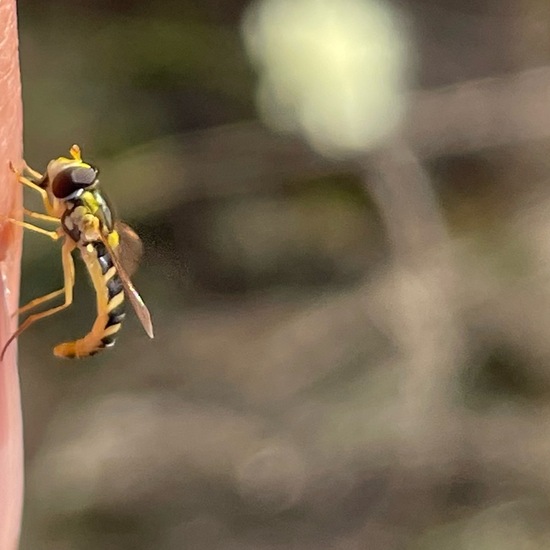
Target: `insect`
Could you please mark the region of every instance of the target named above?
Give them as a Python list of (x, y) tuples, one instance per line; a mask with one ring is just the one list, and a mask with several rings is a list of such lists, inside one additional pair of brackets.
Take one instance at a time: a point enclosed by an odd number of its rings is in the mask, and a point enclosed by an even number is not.
[(75, 275), (72, 251), (78, 249), (89, 273), (97, 298), (97, 317), (89, 333), (77, 340), (60, 344), (53, 349), (57, 357), (76, 358), (91, 356), (106, 348), (113, 347), (125, 315), (125, 298), (129, 300), (148, 336), (153, 339), (153, 329), (150, 313), (131, 281), (129, 273), (124, 266), (122, 241), (130, 241), (134, 247), (140, 246), (139, 238), (127, 225), (114, 221), (111, 209), (100, 189), (97, 168), (83, 161), (80, 148), (74, 144), (70, 150), (70, 158), (60, 157), (51, 161), (43, 175), (26, 166), (21, 174), (10, 165), (19, 181), (41, 195), (46, 214), (39, 213), (24, 209), (24, 213), (31, 218), (57, 224), (57, 230), (49, 231), (31, 223), (8, 218), (10, 222), (49, 237), (54, 240), (63, 239), (62, 260), (64, 279), (63, 288), (33, 300), (18, 310), (21, 315), (64, 294), (64, 303), (42, 312), (31, 314), (8, 340), (2, 350), (0, 360), (11, 342), (36, 321), (52, 315), (70, 306), (73, 300), (73, 291)]

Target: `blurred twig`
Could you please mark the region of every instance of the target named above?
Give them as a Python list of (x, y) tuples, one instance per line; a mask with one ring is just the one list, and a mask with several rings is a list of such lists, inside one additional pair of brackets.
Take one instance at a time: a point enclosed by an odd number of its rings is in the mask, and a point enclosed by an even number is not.
[[(103, 177), (118, 184), (109, 187), (115, 201), (125, 205), (126, 214), (136, 215), (140, 212), (162, 211), (176, 203), (204, 197), (276, 189), (285, 181), (348, 172), (361, 174), (363, 164), (352, 160), (328, 160), (316, 154), (301, 140), (291, 136), (273, 134), (256, 122), (250, 122), (219, 127), (163, 139), (132, 149), (118, 159), (101, 162)], [(512, 75), (471, 81), (440, 89), (411, 93), (409, 115), (405, 124), (403, 141), (409, 144), (419, 159), (424, 160), (442, 155), (462, 154), (550, 137), (550, 102), (547, 97), (550, 86), (550, 67), (542, 67)]]
[(550, 67), (545, 66), (510, 75), (469, 81), (437, 90), (424, 91), (413, 94), (410, 113), (405, 134), (421, 159), (446, 154), (461, 154), (508, 145), (517, 145), (521, 143), (550, 137), (550, 103), (548, 94), (550, 89)]
[(453, 454), (452, 402), (453, 378), (457, 373), (460, 361), (460, 330), (454, 315), (455, 310), (453, 297), (454, 277), (449, 238), (427, 175), (414, 153), (403, 142), (395, 142), (374, 157), (375, 177), (366, 177), (366, 188), (378, 204), (392, 248), (394, 269), (390, 279), (395, 291), (387, 296), (394, 337), (399, 344), (403, 367), (401, 431), (405, 445), (401, 450), (407, 466), (416, 466), (418, 460), (439, 461), (442, 454), (450, 458)]

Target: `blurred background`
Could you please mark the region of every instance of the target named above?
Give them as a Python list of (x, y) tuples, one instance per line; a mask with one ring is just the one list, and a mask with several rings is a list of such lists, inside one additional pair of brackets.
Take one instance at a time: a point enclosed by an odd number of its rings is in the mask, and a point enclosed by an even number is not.
[[(133, 316), (128, 317), (115, 349), (90, 359), (65, 363), (52, 356), (53, 345), (85, 335), (95, 316), (94, 296), (82, 265), (77, 266), (76, 302), (68, 311), (35, 325), (19, 339), (25, 430), (27, 486), (22, 548), (46, 550), (240, 550), (547, 549), (550, 543), (550, 4), (543, 0), (116, 0), (19, 1), (26, 161), (39, 171), (76, 142), (83, 146), (84, 158), (100, 167), (103, 186), (121, 217), (136, 229), (146, 246), (142, 267), (133, 279), (154, 317), (156, 339), (150, 342)], [(38, 236), (26, 235), (21, 302), (59, 288), (62, 280), (59, 247)]]

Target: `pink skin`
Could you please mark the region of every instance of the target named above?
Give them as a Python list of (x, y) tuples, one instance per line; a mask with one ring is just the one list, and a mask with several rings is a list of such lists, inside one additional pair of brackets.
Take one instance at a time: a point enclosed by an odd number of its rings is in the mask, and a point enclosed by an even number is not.
[[(2, 221), (1, 217), (18, 215), (21, 210), (22, 191), (13, 172), (7, 167), (10, 160), (17, 168), (22, 162), (22, 112), (16, 10), (15, 0), (0, 0), (0, 348), (17, 327), (17, 318), (11, 315), (18, 308), (20, 271), (21, 235), (20, 229)], [(0, 365), (0, 550), (17, 550), (19, 537), (23, 496), (23, 457), (22, 420), (16, 346), (11, 345)]]

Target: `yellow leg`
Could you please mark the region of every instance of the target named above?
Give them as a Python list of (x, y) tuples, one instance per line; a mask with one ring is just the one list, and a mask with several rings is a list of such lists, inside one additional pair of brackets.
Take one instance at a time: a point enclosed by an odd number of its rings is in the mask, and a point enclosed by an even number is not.
[[(41, 195), (42, 199), (45, 209), (49, 214), (53, 213), (53, 208), (51, 204), (46, 190), (36, 184), (36, 182), (26, 177), (14, 167), (10, 161), (10, 169), (14, 172), (17, 177), (19, 182), (23, 184), (37, 192)], [(26, 164), (24, 169), (28, 172), (38, 181), (42, 179), (42, 175), (29, 167)]]
[(28, 172), (34, 178), (38, 181), (42, 179), (43, 175), (33, 169), (25, 162), (24, 165), (24, 171)]
[(50, 293), (41, 297), (34, 299), (29, 302), (24, 306), (20, 307), (16, 313), (16, 314), (20, 315), (40, 305), (57, 297), (61, 295), (65, 292), (65, 288), (60, 289)]
[(49, 231), (34, 225), (27, 222), (20, 221), (12, 218), (3, 218), (4, 220), (27, 229), (44, 235), (50, 238), (55, 241), (59, 239), (63, 234), (62, 232), (54, 231)]
[[(21, 314), (60, 295), (64, 293), (64, 288), (48, 294), (42, 297), (33, 300), (18, 310), (15, 314)], [(46, 235), (56, 241), (61, 235), (54, 231), (47, 231), (36, 226), (15, 220), (11, 218), (7, 218), (6, 220), (17, 225), (21, 225), (26, 228)], [(37, 213), (32, 212), (25, 209), (25, 213), (29, 215), (34, 214), (39, 218), (54, 221), (60, 222), (57, 218), (55, 218)]]
[(35, 183), (29, 179), (19, 174), (18, 178), (19, 182), (25, 185), (31, 189), (37, 192), (41, 195), (45, 210), (49, 214), (53, 214), (53, 208), (51, 204), (46, 190), (42, 188)]
[(60, 223), (60, 218), (28, 210), (29, 209), (23, 209), (25, 215), (26, 215), (33, 218), (42, 220), (50, 222)]
[(39, 320), (52, 315), (65, 309), (71, 305), (73, 300), (73, 291), (75, 275), (74, 268), (74, 263), (72, 257), (71, 252), (75, 246), (72, 241), (66, 240), (62, 249), (62, 258), (64, 278), (64, 284), (65, 300), (63, 304), (40, 313), (30, 315), (19, 327), (15, 333), (9, 338), (3, 348), (0, 356), (0, 360), (3, 360), (5, 352), (11, 342), (34, 323)]
[[(18, 180), (23, 184), (40, 193), (43, 199), (48, 199), (46, 190), (37, 185), (37, 184), (28, 178), (23, 175), (20, 171), (16, 169), (10, 161), (9, 166), (12, 172), (16, 175)], [(24, 170), (26, 170), (34, 177), (38, 180), (42, 178), (41, 174), (33, 170), (25, 164)]]

